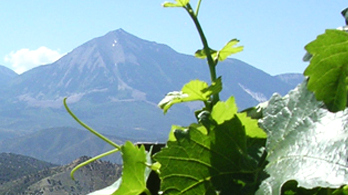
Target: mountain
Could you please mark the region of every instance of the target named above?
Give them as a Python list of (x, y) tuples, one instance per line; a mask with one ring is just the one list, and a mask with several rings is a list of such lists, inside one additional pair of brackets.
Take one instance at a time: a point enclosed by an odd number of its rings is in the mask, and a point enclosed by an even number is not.
[[(81, 128), (66, 111), (62, 103), (64, 97), (68, 97), (67, 102), (72, 111), (86, 124), (104, 134), (117, 137), (117, 140), (165, 141), (172, 124), (187, 125), (195, 121), (193, 110), (200, 108), (201, 104), (191, 103), (173, 106), (165, 116), (156, 104), (170, 91), (179, 91), (183, 85), (193, 79), (199, 79), (209, 82), (209, 71), (206, 62), (193, 56), (179, 53), (175, 51), (168, 46), (136, 37), (121, 29), (110, 32), (103, 36), (95, 38), (74, 49), (54, 63), (37, 67), (17, 76), (12, 76), (8, 81), (5, 86), (0, 88), (0, 151), (6, 151), (21, 152), (42, 159), (47, 159), (51, 162), (60, 163), (60, 159), (70, 160), (76, 155), (80, 156), (85, 152), (94, 153), (81, 146), (91, 140), (86, 131), (66, 131), (60, 127)], [(277, 92), (283, 95), (293, 88), (293, 83), (288, 82), (281, 78), (272, 76), (246, 63), (236, 59), (228, 59), (217, 66), (217, 73), (222, 76), (224, 89), (220, 99), (225, 100), (231, 95), (235, 96), (240, 110), (256, 105), (261, 102), (268, 100), (273, 93)], [(98, 151), (105, 149), (99, 142)], [(70, 151), (80, 151), (75, 154)]]
[[(167, 46), (140, 39), (127, 33), (124, 30), (120, 29), (109, 33), (104, 36), (93, 39), (75, 49), (54, 63), (33, 69), (23, 74), (11, 83), (11, 87), (17, 89), (10, 95), (22, 98), (29, 106), (42, 106), (41, 104), (32, 105), (34, 100), (38, 101), (35, 103), (43, 103), (44, 100), (60, 100), (67, 95), (75, 99), (71, 101), (77, 101), (85, 96), (102, 93), (104, 97), (98, 101), (142, 100), (147, 100), (151, 102), (156, 102), (163, 97), (163, 92), (176, 89), (182, 85), (192, 75), (197, 75), (198, 71), (188, 67), (190, 63), (187, 59), (192, 57), (179, 54)], [(58, 106), (51, 104), (44, 106), (53, 107)]]
[[(75, 172), (75, 181), (71, 179), (70, 174), (71, 170), (79, 164), (89, 159), (89, 157), (83, 156), (66, 165), (47, 168), (31, 173), (26, 174), (21, 177), (10, 180), (1, 184), (0, 185), (0, 194), (15, 195), (23, 194), (59, 195), (85, 194), (103, 188), (112, 184), (120, 176), (122, 167), (119, 165), (104, 161), (97, 160)], [(36, 163), (30, 162), (25, 164), (34, 167)], [(25, 158), (32, 159), (29, 157), (22, 156), (20, 162)], [(25, 168), (24, 163), (20, 165)], [(15, 155), (12, 159), (16, 159)]]
[(0, 65), (0, 86), (4, 86), (13, 78), (17, 76), (19, 75), (12, 70), (4, 66)]
[[(180, 55), (167, 46), (139, 39), (121, 30), (117, 30), (83, 44), (53, 64), (38, 67), (22, 74), (11, 81), (9, 88), (5, 89), (4, 95), (9, 102), (0, 110), (5, 110), (3, 114), (0, 113), (0, 121), (4, 121), (0, 128), (20, 130), (26, 129), (29, 133), (39, 129), (50, 128), (60, 125), (69, 126), (76, 124), (65, 111), (62, 105), (62, 98), (69, 97), (68, 102), (79, 117), (88, 121), (91, 125), (108, 134), (115, 134), (115, 129), (119, 129), (116, 135), (130, 137), (138, 135), (138, 137), (146, 137), (154, 131), (154, 139), (167, 137), (162, 128), (166, 127), (170, 128), (172, 123), (180, 121), (177, 116), (183, 116), (183, 121), (187, 124), (194, 119), (186, 110), (175, 109), (165, 117), (155, 104), (169, 91), (180, 89), (182, 84), (191, 80), (187, 77), (194, 74), (198, 70), (186, 71), (184, 65), (189, 66), (191, 56)], [(178, 67), (182, 71), (175, 72)]]
[(306, 78), (302, 75), (304, 74), (296, 73), (286, 73), (288, 74), (284, 74), (276, 75), (275, 77), (283, 82), (287, 83), (288, 84), (294, 88), (300, 83), (302, 83), (302, 81)]
[(29, 174), (32, 174), (45, 169), (56, 166), (54, 164), (38, 160), (34, 158), (17, 154), (9, 153), (0, 153), (0, 186), (4, 183), (13, 180), (17, 179)]
[[(89, 99), (97, 103), (131, 101), (141, 101), (156, 105), (168, 91), (180, 90), (183, 85), (193, 79), (209, 80), (208, 68), (205, 61), (191, 56), (178, 53), (165, 45), (140, 39), (120, 29), (108, 33), (104, 36), (93, 39), (75, 49), (54, 63), (33, 69), (19, 76), (11, 82), (11, 91), (10, 95), (30, 107), (44, 107), (57, 108), (62, 106), (61, 102), (64, 97), (70, 97), (70, 102), (75, 103), (84, 99)], [(290, 88), (286, 83), (280, 82), (268, 74), (241, 61), (233, 59), (229, 59), (219, 64), (218, 71), (223, 77), (226, 95), (235, 94), (237, 100), (241, 99), (240, 104), (241, 108), (253, 106), (255, 102), (263, 101), (275, 92), (286, 93)], [(254, 94), (258, 94), (265, 97), (261, 98)]]
[[(78, 156), (88, 155), (91, 156), (95, 156), (113, 149), (113, 147), (104, 142), (90, 132), (69, 127), (60, 127), (62, 128), (43, 129), (28, 135), (0, 141), (0, 152), (9, 152), (23, 155), (27, 155), (38, 159), (60, 165), (67, 164), (74, 160)], [(103, 159), (105, 159), (114, 162), (122, 163), (119, 155), (111, 155)], [(116, 137), (105, 135), (111, 140), (118, 144), (123, 142)]]

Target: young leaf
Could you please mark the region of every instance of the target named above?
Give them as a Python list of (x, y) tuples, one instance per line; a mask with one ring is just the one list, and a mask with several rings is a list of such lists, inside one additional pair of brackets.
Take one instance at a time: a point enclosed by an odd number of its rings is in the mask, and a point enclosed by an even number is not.
[(186, 101), (189, 96), (188, 94), (185, 94), (181, 91), (172, 91), (174, 92), (170, 92), (158, 103), (158, 107), (159, 107), (164, 110), (163, 111), (165, 114), (169, 108), (173, 105), (177, 103), (184, 102)]
[[(195, 53), (195, 57), (202, 59), (208, 58), (207, 57), (207, 55), (204, 49), (199, 49), (201, 50), (197, 50)], [(218, 51), (209, 48), (210, 54), (210, 55), (215, 56), (216, 56), (217, 52)]]
[(268, 107), (264, 109), (263, 118), (260, 122), (261, 127), (268, 133), (268, 139), (266, 145), (266, 149), (268, 153), (266, 160), (268, 161), (265, 170), (269, 176), (261, 184), (258, 194), (280, 194), (280, 190), (283, 184), (290, 180), (296, 180), (299, 187), (310, 189), (317, 187), (330, 188), (337, 188), (348, 183), (348, 144), (347, 140), (348, 130), (348, 109), (336, 113), (332, 113), (323, 108), (323, 102), (317, 101), (313, 94), (306, 89), (306, 81), (283, 98), (278, 95), (274, 95), (269, 102)]
[(221, 124), (225, 121), (232, 119), (237, 112), (238, 110), (237, 106), (235, 102), (235, 98), (232, 96), (225, 102), (220, 101), (215, 104), (212, 110), (211, 115), (212, 119), (216, 121), (218, 123), (216, 124)]
[(235, 39), (233, 39), (229, 41), (222, 49), (217, 52), (217, 56), (213, 56), (213, 59), (217, 59), (216, 58), (220, 61), (224, 61), (226, 58), (235, 53), (237, 53), (243, 50), (243, 46), (234, 47), (238, 42), (239, 44), (239, 40)]
[(190, 0), (174, 0), (177, 2), (175, 3), (169, 2), (165, 2), (163, 3), (163, 7), (184, 7), (188, 4)]
[(214, 81), (216, 82), (211, 83), (213, 84), (208, 87), (204, 89), (202, 89), (203, 94), (204, 93), (208, 93), (207, 92), (211, 94), (211, 95), (218, 94), (222, 89), (222, 83), (221, 76), (219, 77)]
[(121, 147), (121, 151), (123, 162), (123, 170), (122, 177), (112, 185), (104, 189), (94, 192), (88, 195), (105, 195), (109, 194), (116, 195), (137, 195), (143, 193), (143, 192), (148, 193), (146, 186), (146, 181), (151, 171), (152, 170), (145, 165), (148, 164), (152, 164), (151, 160), (149, 156), (145, 150), (144, 146), (138, 147), (128, 141)]
[(304, 75), (309, 77), (308, 88), (309, 90), (314, 92), (317, 99), (324, 101), (328, 109), (333, 112), (344, 110), (347, 105), (347, 97), (348, 77), (347, 79), (348, 71), (348, 32), (337, 30), (326, 30), (325, 34), (318, 36), (316, 40), (308, 44), (305, 48), (313, 56), (311, 59), (310, 64), (305, 71)]
[[(235, 39), (233, 39), (229, 41), (221, 50), (217, 51), (209, 48), (210, 54), (215, 61), (224, 61), (226, 58), (235, 53), (237, 53), (243, 50), (243, 46), (235, 47), (234, 47), (238, 42), (239, 44), (239, 40)], [(207, 55), (204, 49), (200, 49), (202, 50), (197, 50), (195, 54), (195, 57), (202, 59), (208, 58), (207, 57)]]
[(258, 126), (258, 121), (250, 118), (251, 117), (248, 117), (246, 113), (237, 113), (238, 109), (233, 96), (231, 96), (226, 102), (222, 102), (220, 101), (214, 106), (212, 111), (211, 114), (212, 119), (216, 121), (218, 123), (216, 124), (221, 124), (226, 121), (231, 120), (236, 114), (242, 123), (245, 127), (246, 134), (248, 137), (255, 138), (260, 138), (262, 139), (267, 138), (267, 134)]
[(183, 86), (182, 91), (178, 92), (179, 91), (168, 93), (164, 99), (159, 102), (158, 106), (166, 113), (169, 108), (174, 104), (184, 102), (195, 101), (199, 100), (204, 101), (208, 101), (211, 95), (215, 94), (221, 91), (222, 87), (221, 79), (218, 79), (216, 83), (214, 83), (209, 87), (207, 83), (202, 81), (196, 80), (191, 81)]
[(267, 135), (264, 130), (261, 129), (258, 124), (258, 120), (253, 119), (246, 115), (248, 114), (244, 112), (242, 113), (237, 113), (237, 115), (240, 120), (245, 127), (247, 137), (253, 138), (266, 139), (267, 137)]
[(247, 150), (247, 139), (243, 126), (236, 116), (233, 119), (226, 121), (218, 126), (208, 134), (205, 134), (191, 126), (186, 130), (185, 135), (180, 137), (177, 141), (169, 141), (166, 147), (154, 156), (154, 159), (161, 164), (160, 172), (161, 188), (164, 194), (228, 194), (233, 191), (236, 194), (242, 194), (243, 189), (247, 183), (254, 183), (253, 179), (257, 168), (255, 160), (250, 157)]

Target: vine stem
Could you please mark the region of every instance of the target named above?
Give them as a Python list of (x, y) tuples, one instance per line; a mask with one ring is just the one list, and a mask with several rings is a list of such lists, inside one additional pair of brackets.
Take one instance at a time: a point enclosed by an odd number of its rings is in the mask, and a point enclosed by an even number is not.
[[(213, 83), (217, 80), (216, 72), (216, 68), (217, 61), (214, 61), (211, 55), (211, 51), (209, 47), (208, 42), (207, 40), (200, 24), (197, 17), (199, 8), (201, 1), (202, 0), (199, 0), (196, 12), (195, 14), (190, 4), (188, 3), (185, 8), (193, 21), (196, 27), (202, 42), (203, 46), (204, 53), (206, 54), (210, 72), (211, 80), (212, 84)], [(214, 96), (213, 94), (212, 105), (215, 105), (219, 100), (219, 94), (215, 94)]]
[(82, 163), (81, 163), (74, 168), (73, 169), (70, 173), (71, 178), (74, 180), (75, 180), (74, 175), (75, 172), (82, 167), (87, 165), (99, 159), (114, 153), (118, 152), (120, 150), (117, 148), (115, 149), (114, 149), (110, 151), (104, 153), (90, 159)]
[(197, 17), (198, 17), (199, 9), (200, 9), (200, 5), (202, 0), (199, 0), (197, 4), (195, 15)]
[(64, 98), (63, 102), (64, 104), (64, 106), (67, 111), (75, 120), (76, 121), (82, 126), (101, 139), (109, 144), (113, 146), (119, 150), (121, 150), (121, 146), (118, 145), (104, 136), (93, 129), (78, 119), (76, 115), (68, 108), (70, 107), (68, 107), (66, 102), (67, 98)]

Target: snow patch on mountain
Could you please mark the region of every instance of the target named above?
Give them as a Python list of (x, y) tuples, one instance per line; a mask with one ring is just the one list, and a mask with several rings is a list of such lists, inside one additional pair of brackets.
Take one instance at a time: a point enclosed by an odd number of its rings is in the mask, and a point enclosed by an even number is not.
[(112, 45), (112, 47), (116, 47), (115, 46), (117, 43), (117, 41), (115, 39)]
[(268, 100), (266, 96), (262, 93), (258, 92), (254, 92), (246, 87), (240, 83), (238, 83), (239, 86), (254, 99), (261, 103), (262, 102), (264, 102)]

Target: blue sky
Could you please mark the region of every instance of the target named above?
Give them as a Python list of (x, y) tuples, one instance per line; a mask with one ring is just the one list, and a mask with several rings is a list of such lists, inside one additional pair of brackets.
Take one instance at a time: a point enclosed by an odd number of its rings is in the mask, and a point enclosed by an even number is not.
[[(101, 0), (97, 1), (87, 0), (52, 1), (36, 0), (24, 1), (14, 0), (12, 1), (0, 1), (0, 65), (4, 65), (20, 73), (38, 65), (52, 62), (90, 39), (103, 35), (110, 31), (122, 28), (132, 34), (141, 38), (168, 45), (180, 53), (191, 54), (202, 47), (196, 30), (187, 14), (183, 9), (173, 8), (164, 8), (160, 5), (165, 1), (159, 0)], [(268, 0), (258, 1), (238, 0), (202, 0), (199, 18), (204, 29), (210, 45), (212, 49), (220, 49), (228, 41), (233, 38), (240, 39), (240, 44), (245, 47), (243, 52), (233, 56), (272, 75), (293, 72), (302, 73), (308, 63), (302, 62), (305, 45), (328, 28), (336, 28), (344, 25), (344, 20), (340, 13), (348, 4), (346, 0), (337, 0), (333, 1), (325, 0), (284, 1)], [(191, 1), (192, 6), (195, 7), (197, 1)]]

